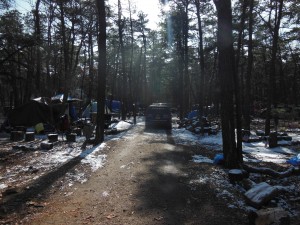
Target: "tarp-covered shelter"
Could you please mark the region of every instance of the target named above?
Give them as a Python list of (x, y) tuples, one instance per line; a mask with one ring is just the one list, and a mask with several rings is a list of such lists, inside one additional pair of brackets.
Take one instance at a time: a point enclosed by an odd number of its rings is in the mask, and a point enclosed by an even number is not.
[(11, 126), (34, 126), (39, 123), (43, 123), (54, 124), (57, 122), (64, 111), (64, 109), (62, 105), (50, 105), (34, 100), (30, 100), (30, 101), (22, 105), (15, 108), (8, 113), (8, 119)]
[[(56, 95), (52, 97), (51, 98), (52, 103), (61, 103), (63, 102), (64, 94), (60, 94)], [(73, 102), (83, 101), (81, 99), (72, 97), (70, 96), (68, 96), (67, 101), (68, 103)]]
[(106, 100), (106, 104), (109, 109), (110, 109), (112, 113), (120, 113), (121, 111), (121, 102), (116, 100)]
[[(97, 102), (95, 101), (93, 102), (91, 102), (85, 109), (82, 114), (82, 117), (85, 118), (91, 118), (91, 113), (97, 113)], [(111, 110), (109, 109), (107, 105), (105, 107), (105, 114), (111, 114)]]

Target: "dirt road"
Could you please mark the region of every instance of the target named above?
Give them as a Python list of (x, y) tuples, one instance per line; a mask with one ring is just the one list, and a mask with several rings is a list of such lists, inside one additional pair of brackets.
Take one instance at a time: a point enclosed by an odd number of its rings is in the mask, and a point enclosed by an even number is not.
[(107, 160), (104, 167), (91, 174), (90, 180), (82, 184), (77, 184), (62, 192), (58, 190), (52, 192), (44, 201), (43, 207), (35, 209), (34, 213), (25, 215), (25, 218), (19, 223), (26, 224), (120, 224), (124, 225), (165, 224), (175, 225), (184, 224), (205, 224), (210, 225), (225, 224), (247, 224), (245, 217), (238, 209), (230, 209), (223, 200), (217, 198), (212, 187), (206, 184), (192, 184), (191, 180), (197, 178), (199, 172), (208, 173), (212, 166), (195, 164), (191, 160), (191, 156), (202, 149), (175, 145), (171, 133), (164, 130), (145, 130), (143, 125), (138, 125), (132, 128), (131, 134), (127, 134), (127, 138), (108, 141)]

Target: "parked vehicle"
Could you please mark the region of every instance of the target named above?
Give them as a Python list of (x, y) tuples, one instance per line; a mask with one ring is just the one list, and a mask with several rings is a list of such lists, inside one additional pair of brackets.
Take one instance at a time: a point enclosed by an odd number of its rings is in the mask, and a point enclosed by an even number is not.
[(167, 103), (154, 103), (148, 107), (146, 111), (145, 118), (146, 128), (151, 127), (163, 127), (167, 129), (171, 129), (172, 127), (172, 120), (171, 109), (168, 105)]

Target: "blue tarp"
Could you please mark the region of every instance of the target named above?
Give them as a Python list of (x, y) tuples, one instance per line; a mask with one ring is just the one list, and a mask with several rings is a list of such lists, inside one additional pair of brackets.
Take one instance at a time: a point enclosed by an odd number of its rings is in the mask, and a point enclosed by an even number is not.
[[(105, 114), (118, 113), (122, 112), (121, 111), (121, 103), (120, 101), (112, 100), (114, 101), (106, 100)], [(91, 118), (90, 113), (97, 113), (97, 102), (95, 101), (93, 102), (91, 102), (85, 109), (82, 114), (82, 117), (85, 118)], [(111, 110), (110, 108), (111, 105)]]
[(300, 166), (300, 154), (298, 154), (298, 155), (288, 160), (287, 159), (287, 163), (288, 163), (294, 166)]
[(224, 162), (224, 155), (222, 154), (216, 154), (214, 158), (213, 163), (217, 165), (222, 165)]
[(189, 114), (188, 112), (187, 118), (190, 119), (191, 119), (198, 116), (199, 115), (199, 111), (198, 110), (195, 110), (191, 111)]
[(106, 106), (112, 111), (110, 112), (116, 113), (120, 113), (121, 111), (121, 102), (116, 100), (106, 100)]

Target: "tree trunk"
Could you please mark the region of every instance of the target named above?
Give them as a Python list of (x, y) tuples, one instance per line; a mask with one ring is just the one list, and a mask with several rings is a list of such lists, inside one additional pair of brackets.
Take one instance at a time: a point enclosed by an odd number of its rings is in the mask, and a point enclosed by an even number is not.
[[(131, 2), (132, 1), (128, 0), (129, 10), (130, 28), (130, 38), (131, 42), (130, 43), (131, 47), (130, 58), (130, 63), (128, 77), (129, 95), (129, 103), (131, 104), (135, 104), (136, 98), (133, 94), (132, 80), (133, 74), (133, 55), (134, 47), (133, 45), (134, 39), (133, 22), (132, 17)], [(136, 115), (134, 111), (134, 118), (136, 118)]]
[(67, 103), (67, 100), (69, 92), (69, 48), (66, 37), (65, 20), (64, 8), (64, 4), (63, 1), (60, 1), (59, 3), (60, 11), (61, 29), (61, 33), (63, 45), (63, 55), (64, 59), (63, 64), (64, 62), (63, 69), (63, 76), (64, 74), (63, 81), (63, 95), (64, 93), (63, 102), (64, 104)]
[[(243, 47), (242, 49), (243, 44), (242, 42), (245, 26), (246, 12), (248, 0), (244, 0), (242, 3), (242, 8), (241, 21), (239, 26), (239, 30), (237, 47), (237, 51), (235, 61), (235, 70), (238, 77), (241, 77), (241, 85), (243, 82), (243, 74), (242, 69), (240, 73), (240, 61), (241, 51), (243, 54)], [(244, 116), (247, 113), (245, 107), (246, 109), (246, 102), (243, 101)], [(240, 98), (243, 100), (243, 97), (245, 93), (244, 94), (241, 88), (241, 94)], [(249, 127), (248, 130), (250, 129)]]
[(234, 102), (234, 66), (233, 44), (232, 31), (232, 20), (231, 1), (229, 0), (217, 1), (219, 0), (214, 0), (217, 9), (218, 17), (218, 44), (219, 54), (218, 69), (219, 77), (221, 85), (221, 121), (222, 127), (223, 149), (224, 156), (225, 162), (225, 166), (229, 168), (236, 168), (240, 167), (242, 156), (236, 145), (235, 137)]
[[(291, 53), (293, 61), (294, 66), (293, 79), (293, 83), (292, 87), (293, 93), (292, 97), (293, 101), (293, 104), (298, 105), (298, 78), (300, 74), (299, 75), (298, 60), (295, 54), (293, 53)], [(290, 51), (292, 52), (292, 50), (290, 47)]]
[(53, 7), (52, 3), (50, 2), (49, 10), (49, 14), (47, 32), (47, 44), (46, 69), (46, 81), (48, 88), (47, 86), (47, 91), (45, 94), (45, 96), (50, 96), (53, 94), (52, 90), (54, 89), (54, 85), (51, 82), (51, 67), (50, 69), (51, 58), (52, 48), (51, 50), (52, 44), (52, 33), (51, 29), (54, 16)]
[(204, 93), (205, 79), (205, 71), (204, 58), (203, 39), (202, 23), (200, 11), (200, 0), (195, 0), (195, 4), (197, 12), (198, 29), (199, 37), (199, 51), (200, 75), (199, 94), (199, 104), (200, 116), (204, 115), (203, 114), (203, 107), (205, 103), (204, 101), (205, 97), (204, 99), (205, 91)]
[(96, 145), (104, 141), (104, 124), (105, 102), (106, 80), (106, 20), (105, 5), (105, 1), (103, 0), (98, 0), (97, 2), (96, 0), (96, 5), (98, 13), (98, 27), (99, 25), (98, 32), (99, 30), (97, 41), (98, 39), (98, 50), (99, 54), (98, 61), (98, 79), (97, 106), (97, 123), (96, 130), (95, 145)]
[(179, 115), (180, 119), (183, 119), (185, 111), (184, 106), (184, 102), (185, 98), (184, 93), (184, 68), (183, 64), (184, 58), (184, 53), (182, 45), (181, 40), (178, 40), (177, 43), (177, 52), (179, 53), (178, 56), (178, 71), (179, 83), (178, 87), (179, 91), (179, 107), (180, 107), (179, 111)]
[(252, 78), (253, 58), (253, 45), (252, 41), (253, 31), (253, 10), (254, 0), (250, 0), (249, 11), (249, 31), (248, 50), (248, 59), (247, 70), (245, 88), (245, 99), (244, 110), (245, 128), (246, 130), (250, 130), (250, 122), (251, 124), (250, 114), (252, 111), (252, 84), (251, 80)]
[(185, 1), (184, 6), (185, 8), (182, 20), (183, 20), (183, 28), (182, 26), (183, 33), (183, 37), (184, 47), (183, 45), (184, 51), (184, 102), (183, 104), (184, 108), (184, 112), (188, 112), (190, 107), (191, 102), (189, 101), (191, 100), (190, 95), (190, 89), (191, 91), (190, 82), (190, 77), (188, 68), (189, 62), (188, 50), (189, 50), (188, 44), (188, 40), (189, 34), (188, 35), (189, 28), (188, 9), (188, 7), (189, 1)]
[(41, 44), (41, 37), (40, 20), (40, 16), (39, 12), (40, 0), (37, 0), (36, 3), (36, 7), (34, 12), (35, 18), (35, 37), (37, 45), (35, 48), (36, 50), (36, 74), (35, 79), (36, 83), (35, 92), (36, 97), (40, 95), (41, 93), (41, 52), (40, 48)]
[(270, 132), (271, 109), (272, 105), (276, 105), (276, 100), (277, 102), (276, 95), (276, 75), (275, 77), (276, 69), (276, 59), (278, 47), (279, 33), (280, 26), (282, 15), (283, 4), (283, 0), (279, 0), (278, 2), (276, 1), (275, 23), (273, 35), (272, 48), (269, 76), (268, 93), (267, 111), (267, 115), (265, 127), (265, 133), (267, 136)]
[(286, 76), (284, 72), (284, 67), (282, 57), (281, 50), (279, 46), (279, 57), (278, 61), (279, 67), (279, 88), (280, 92), (277, 94), (279, 94), (278, 98), (280, 101), (281, 102), (289, 103), (287, 93), (286, 80)]
[(125, 52), (123, 38), (124, 22), (122, 19), (122, 11), (121, 2), (122, 1), (118, 0), (118, 30), (120, 47), (121, 55), (121, 61), (122, 69), (121, 67), (122, 80), (121, 89), (122, 107), (122, 120), (125, 120), (126, 118), (126, 107), (127, 101), (126, 96), (127, 84), (127, 80), (125, 68)]
[(94, 90), (94, 81), (95, 77), (94, 72), (94, 51), (93, 38), (91, 33), (89, 33), (89, 39), (88, 37), (89, 43), (88, 41), (89, 45), (89, 74), (90, 80), (89, 84), (87, 98), (88, 96), (88, 102), (89, 102), (95, 97), (93, 96)]

